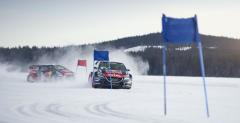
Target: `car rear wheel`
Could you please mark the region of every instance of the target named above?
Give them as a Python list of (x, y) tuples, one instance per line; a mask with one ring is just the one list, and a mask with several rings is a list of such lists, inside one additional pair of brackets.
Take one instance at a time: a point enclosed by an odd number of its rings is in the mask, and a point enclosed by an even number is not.
[(27, 77), (27, 81), (32, 83), (36, 81), (31, 75), (28, 75)]

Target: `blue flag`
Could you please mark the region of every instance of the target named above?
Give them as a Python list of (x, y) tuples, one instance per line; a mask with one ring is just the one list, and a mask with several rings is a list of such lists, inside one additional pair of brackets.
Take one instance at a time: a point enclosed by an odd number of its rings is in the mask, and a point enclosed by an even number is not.
[(196, 16), (191, 18), (180, 18), (182, 19), (177, 18), (173, 18), (167, 17), (164, 15), (163, 14), (162, 21), (162, 34), (165, 42), (168, 43), (169, 43), (188, 44), (198, 42), (200, 41), (199, 38), (197, 23), (197, 21)]
[(164, 84), (163, 88), (164, 100), (164, 114), (167, 115), (167, 102), (166, 83), (166, 73), (167, 75), (166, 55), (167, 43), (184, 44), (186, 44), (197, 43), (199, 51), (199, 58), (201, 67), (201, 71), (203, 80), (204, 91), (205, 99), (206, 113), (208, 118), (210, 116), (209, 114), (208, 101), (206, 85), (205, 78), (205, 71), (203, 58), (202, 45), (200, 39), (199, 33), (198, 32), (197, 19), (196, 14), (194, 17), (190, 18), (174, 18), (166, 17), (163, 13), (162, 22), (162, 35), (164, 43), (163, 42), (164, 48), (162, 48), (163, 54), (162, 62), (163, 64), (163, 80)]
[(109, 61), (109, 52), (107, 51), (98, 51), (94, 50), (94, 61)]

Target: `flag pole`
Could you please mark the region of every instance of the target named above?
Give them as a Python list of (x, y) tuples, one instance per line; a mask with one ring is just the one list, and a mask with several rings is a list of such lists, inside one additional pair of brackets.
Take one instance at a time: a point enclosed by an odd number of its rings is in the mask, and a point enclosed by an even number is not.
[(111, 90), (113, 88), (112, 85), (112, 84), (111, 71), (111, 69), (110, 62), (108, 62), (110, 74), (110, 80)]
[[(92, 79), (92, 83), (94, 80), (94, 67), (95, 57), (93, 55), (93, 66)], [(94, 53), (92, 54), (95, 54), (95, 47), (94, 49)]]
[(166, 117), (167, 113), (167, 99), (166, 95), (167, 97), (166, 90), (166, 46), (167, 45), (163, 44), (162, 52), (163, 52), (162, 60), (163, 66), (163, 83), (164, 81), (163, 85), (164, 84), (163, 89), (164, 93), (163, 91), (164, 97), (164, 114)]
[(166, 65), (166, 50), (167, 46), (165, 42), (165, 36), (164, 38), (165, 34), (165, 30), (166, 30), (165, 24), (167, 20), (166, 21), (166, 17), (164, 13), (162, 16), (162, 29), (163, 41), (163, 45), (162, 52), (163, 52), (162, 56), (163, 72), (163, 83), (164, 81), (163, 86), (163, 92), (164, 96), (163, 94), (164, 100), (164, 114), (166, 117), (167, 113), (167, 96), (166, 92), (167, 94), (166, 89), (166, 70), (167, 72), (166, 68), (167, 70)]
[(76, 72), (77, 74), (78, 63), (77, 64), (76, 68)]
[(76, 68), (76, 73), (77, 71), (78, 65)]
[(201, 67), (201, 72), (203, 81), (204, 91), (205, 101), (206, 111), (207, 117), (210, 117), (209, 111), (208, 100), (207, 91), (206, 87), (205, 74), (204, 64), (203, 60), (202, 45), (200, 41), (198, 43), (199, 54), (199, 58)]
[(205, 75), (206, 77), (205, 73), (205, 69), (203, 57), (202, 45), (198, 30), (198, 28), (197, 15), (194, 16), (194, 17), (196, 25), (196, 39), (198, 46), (199, 53), (199, 57), (201, 68), (201, 72), (202, 76), (204, 93), (205, 101), (206, 112), (208, 119), (210, 116), (208, 102), (207, 90), (206, 86)]

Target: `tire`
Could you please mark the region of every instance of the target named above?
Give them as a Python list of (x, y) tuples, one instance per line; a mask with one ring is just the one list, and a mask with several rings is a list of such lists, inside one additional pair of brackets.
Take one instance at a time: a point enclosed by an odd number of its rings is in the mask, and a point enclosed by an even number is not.
[(27, 82), (28, 82), (32, 83), (36, 81), (31, 77), (33, 76), (28, 75), (27, 78)]
[(92, 77), (93, 73), (92, 71), (89, 75), (88, 80), (90, 84), (91, 82), (92, 88), (98, 88), (98, 85), (94, 85), (93, 82), (93, 78)]
[(131, 89), (132, 85), (130, 86), (124, 86), (121, 88), (126, 89)]
[[(131, 83), (131, 86), (126, 86), (122, 88), (126, 89), (131, 89), (132, 85)], [(130, 73), (129, 77), (130, 75), (130, 81), (132, 81), (132, 75)]]
[(96, 85), (92, 84), (92, 88), (100, 88)]
[(123, 89), (131, 89), (131, 85), (130, 87), (126, 87)]

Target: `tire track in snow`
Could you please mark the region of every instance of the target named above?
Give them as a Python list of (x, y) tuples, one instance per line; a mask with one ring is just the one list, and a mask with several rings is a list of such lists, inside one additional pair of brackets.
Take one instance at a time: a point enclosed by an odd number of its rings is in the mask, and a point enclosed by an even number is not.
[[(23, 115), (21, 116), (27, 117), (31, 119), (36, 119), (36, 118), (49, 121), (55, 122), (59, 122), (59, 118), (63, 118), (69, 120), (73, 119), (73, 118), (77, 119), (78, 118), (87, 118), (83, 116), (82, 115), (70, 113), (60, 110), (61, 107), (63, 107), (62, 105), (54, 103), (52, 105), (52, 103), (44, 105), (42, 103), (41, 105), (38, 103), (32, 103), (34, 104), (29, 104), (21, 105), (15, 108), (14, 111), (18, 114)], [(53, 117), (53, 115), (55, 116), (57, 117)]]
[[(65, 110), (63, 110), (64, 106), (65, 105), (56, 104), (58, 103), (52, 103), (54, 104), (50, 104), (45, 107), (45, 111), (48, 113), (56, 115), (61, 117), (70, 118), (80, 118), (84, 119), (82, 118), (86, 119), (93, 118), (91, 117), (77, 113), (69, 112)], [(77, 112), (79, 111), (75, 109), (74, 111)]]
[(18, 114), (23, 115), (29, 117), (44, 116), (45, 116), (44, 112), (40, 112), (43, 110), (39, 109), (39, 105), (41, 104), (35, 103), (31, 104), (27, 104), (18, 106), (15, 110), (16, 110)]
[(43, 115), (45, 114), (43, 112), (39, 112), (41, 111), (37, 108), (41, 107), (39, 105), (41, 104), (35, 103), (34, 103), (29, 106), (30, 110), (35, 114), (44, 116)]
[(60, 105), (58, 104), (50, 104), (46, 106), (45, 111), (49, 113), (63, 117), (65, 117), (69, 118), (69, 116), (65, 113), (59, 111), (59, 109)]
[[(153, 123), (157, 123), (165, 121), (162, 119), (158, 119), (150, 118), (147, 116), (141, 116), (125, 113), (119, 111), (113, 110), (110, 106), (111, 103), (104, 103), (100, 105), (100, 109), (102, 113), (107, 113), (107, 114), (112, 116), (115, 117), (125, 119), (137, 121), (137, 123), (141, 122), (145, 123), (149, 123), (149, 122)], [(171, 122), (176, 123), (191, 123), (185, 120), (171, 119), (169, 119)]]
[(159, 120), (150, 118), (146, 118), (141, 116), (135, 115), (130, 114), (121, 112), (114, 110), (111, 108), (110, 109), (110, 105), (109, 107), (110, 103), (106, 103), (102, 105), (102, 111), (108, 112), (108, 114), (113, 116), (125, 119), (134, 120), (144, 122), (150, 122), (154, 123), (155, 122), (159, 122)]
[(96, 107), (100, 104), (89, 104), (84, 107), (85, 111), (86, 111), (91, 114), (98, 116), (106, 116), (106, 115), (98, 111), (100, 110)]
[(18, 107), (17, 106), (16, 110), (18, 113), (28, 117), (32, 117), (33, 116), (29, 114), (26, 110), (26, 109), (25, 105), (22, 105)]
[[(42, 121), (54, 122), (63, 123), (67, 122), (67, 123), (75, 121), (103, 121), (107, 122), (109, 121), (108, 119), (104, 119), (101, 117), (95, 117), (87, 113), (84, 113), (83, 115), (84, 107), (85, 106), (81, 106), (79, 111), (79, 108), (75, 108), (71, 105), (62, 105), (58, 103), (41, 104), (37, 103), (33, 103), (31, 104), (27, 104), (19, 105), (15, 108), (13, 110), (14, 112), (23, 117), (28, 118), (26, 119), (27, 121), (30, 119), (39, 119)], [(22, 119), (21, 117), (17, 117), (17, 119)], [(74, 110), (69, 110), (69, 108), (72, 109)]]
[(122, 119), (129, 120), (139, 121), (144, 122), (159, 122), (159, 120), (147, 118), (147, 119), (140, 116), (130, 114), (122, 112), (116, 111), (109, 107), (110, 103), (111, 102), (105, 102), (107, 103), (94, 104), (90, 104), (85, 107), (85, 110), (91, 114), (102, 117), (104, 116), (105, 117), (109, 117), (109, 116)]

